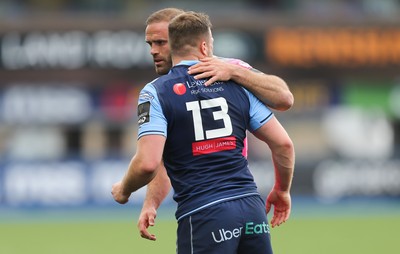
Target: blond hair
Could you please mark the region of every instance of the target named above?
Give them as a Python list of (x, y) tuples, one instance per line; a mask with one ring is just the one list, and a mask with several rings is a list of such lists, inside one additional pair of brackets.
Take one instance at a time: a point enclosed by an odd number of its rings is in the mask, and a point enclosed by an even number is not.
[(174, 18), (179, 15), (185, 12), (186, 11), (176, 8), (165, 8), (151, 14), (147, 19), (146, 21), (146, 25), (148, 25), (152, 23), (165, 22), (169, 22)]

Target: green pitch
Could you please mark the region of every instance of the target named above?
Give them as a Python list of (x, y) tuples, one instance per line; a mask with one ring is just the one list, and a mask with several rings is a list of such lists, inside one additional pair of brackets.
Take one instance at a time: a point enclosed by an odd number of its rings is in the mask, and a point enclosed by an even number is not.
[[(175, 237), (176, 224), (174, 220), (162, 219), (158, 220), (156, 226), (150, 230), (158, 236), (157, 241), (153, 242), (140, 238), (136, 229), (136, 216), (118, 221), (91, 220), (87, 223), (82, 220), (60, 221), (54, 220), (49, 221), (13, 222), (0, 222), (0, 253), (9, 254), (87, 254), (136, 253), (161, 254), (175, 253)], [(394, 253), (398, 248), (400, 221), (400, 215), (378, 216), (360, 217), (304, 218), (295, 218), (280, 227), (272, 229), (272, 242), (276, 254), (335, 254), (340, 253), (345, 254), (361, 253), (365, 254), (386, 253)]]
[(398, 229), (400, 226), (400, 213), (399, 216), (354, 217), (341, 218), (295, 219), (280, 227), (272, 230), (273, 247), (276, 254), (292, 253), (301, 254), (354, 254), (358, 253), (362, 254), (391, 253), (395, 253), (398, 248), (398, 242), (399, 236)]

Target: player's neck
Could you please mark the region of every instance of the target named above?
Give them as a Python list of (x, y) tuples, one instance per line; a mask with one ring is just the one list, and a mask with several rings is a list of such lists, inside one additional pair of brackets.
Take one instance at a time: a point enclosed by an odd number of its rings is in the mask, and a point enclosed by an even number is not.
[(174, 67), (176, 65), (183, 61), (188, 60), (186, 61), (191, 61), (195, 60), (195, 61), (200, 59), (200, 57), (194, 54), (189, 54), (191, 55), (179, 56), (172, 56), (172, 62)]

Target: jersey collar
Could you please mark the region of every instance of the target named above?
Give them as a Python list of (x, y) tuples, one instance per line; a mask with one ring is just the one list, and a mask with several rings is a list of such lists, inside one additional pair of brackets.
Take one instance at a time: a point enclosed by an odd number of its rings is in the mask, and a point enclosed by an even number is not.
[(195, 60), (185, 60), (181, 61), (181, 62), (177, 64), (177, 66), (180, 65), (187, 65), (191, 66), (201, 61)]

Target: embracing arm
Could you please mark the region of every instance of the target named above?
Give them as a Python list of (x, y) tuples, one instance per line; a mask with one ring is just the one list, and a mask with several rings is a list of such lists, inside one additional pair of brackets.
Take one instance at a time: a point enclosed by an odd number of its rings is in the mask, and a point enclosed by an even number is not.
[(154, 178), (161, 163), (163, 150), (166, 138), (160, 135), (149, 135), (139, 138), (137, 145), (137, 151), (130, 163), (127, 172), (121, 181), (116, 183), (112, 187), (112, 195), (117, 202), (123, 204), (127, 203), (132, 192), (134, 192), (149, 183)]
[(240, 67), (240, 64), (233, 64), (215, 57), (201, 59), (200, 63), (194, 65), (189, 68), (189, 74), (194, 75), (196, 79), (210, 78), (204, 85), (209, 85), (217, 81), (223, 81), (232, 80), (249, 90), (265, 104), (271, 108), (282, 111), (290, 109), (294, 102), (293, 96), (289, 89), (289, 88), (285, 81), (278, 76), (265, 74), (253, 68)]
[(285, 81), (279, 77), (274, 75), (269, 75), (261, 72), (255, 69), (235, 68), (235, 71), (232, 75), (232, 80), (240, 84), (244, 87), (250, 91), (257, 97), (265, 104), (270, 107), (276, 110), (285, 111), (291, 108), (293, 104), (294, 99), (292, 94), (289, 89)]
[(271, 223), (272, 227), (278, 226), (284, 222), (289, 218), (291, 210), (291, 201), (290, 192), (294, 170), (295, 158), (294, 147), (292, 142), (286, 131), (275, 117), (274, 117), (254, 133), (256, 137), (266, 142), (271, 150), (275, 173), (275, 183), (267, 198), (267, 206), (266, 204), (267, 214), (270, 210), (272, 205), (274, 206), (274, 214)]

